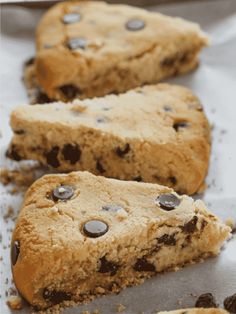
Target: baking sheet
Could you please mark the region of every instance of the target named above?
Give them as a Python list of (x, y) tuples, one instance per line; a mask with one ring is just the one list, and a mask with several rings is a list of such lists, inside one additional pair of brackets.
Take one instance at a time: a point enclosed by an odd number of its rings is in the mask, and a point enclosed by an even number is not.
[[(160, 5), (150, 8), (171, 15), (177, 15), (200, 23), (202, 27), (211, 37), (211, 46), (203, 51), (199, 68), (191, 74), (169, 80), (169, 82), (181, 84), (192, 89), (201, 99), (208, 117), (213, 126), (213, 145), (210, 170), (207, 178), (208, 188), (201, 197), (205, 200), (211, 210), (223, 219), (230, 217), (236, 219), (236, 195), (234, 182), (236, 174), (236, 122), (236, 60), (235, 56), (236, 46), (236, 0), (231, 0), (216, 1), (194, 1), (177, 4)], [(161, 274), (147, 281), (141, 286), (126, 289), (118, 295), (113, 295), (99, 298), (87, 305), (66, 309), (64, 314), (75, 314), (86, 310), (91, 311), (98, 309), (104, 314), (117, 313), (117, 304), (122, 304), (126, 307), (122, 313), (131, 314), (142, 313), (149, 314), (162, 310), (193, 306), (197, 297), (201, 294), (207, 292), (212, 292), (221, 305), (225, 297), (236, 292), (236, 235), (226, 244), (219, 257), (209, 259), (201, 264), (189, 266), (175, 273)], [(26, 93), (21, 79), (22, 75), (22, 66), (25, 60), (34, 55), (34, 33), (35, 27), (43, 11), (11, 6), (2, 8), (1, 64), (0, 91), (0, 165), (11, 167), (16, 165), (16, 163), (5, 160), (4, 154), (11, 135), (8, 123), (11, 110), (16, 106), (27, 102)], [(17, 213), (20, 206), (22, 195), (11, 195), (6, 191), (10, 188), (0, 186), (0, 236), (3, 240), (0, 244), (0, 255), (3, 259), (0, 263), (0, 313), (5, 314), (14, 313), (7, 307), (5, 293), (12, 285), (10, 272), (9, 249), (11, 233), (14, 223), (11, 219), (2, 219), (11, 205)], [(26, 306), (19, 313), (30, 313), (31, 309)]]

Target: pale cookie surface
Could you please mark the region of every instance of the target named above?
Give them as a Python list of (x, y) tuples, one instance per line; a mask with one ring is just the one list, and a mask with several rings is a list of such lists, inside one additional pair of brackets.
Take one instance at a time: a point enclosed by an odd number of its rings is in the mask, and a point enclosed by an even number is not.
[(228, 312), (222, 309), (214, 308), (208, 308), (210, 309), (202, 308), (190, 308), (188, 309), (183, 309), (171, 311), (165, 311), (156, 313), (159, 314), (228, 314)]
[(171, 189), (160, 185), (144, 183), (122, 181), (95, 176), (87, 172), (74, 172), (67, 175), (48, 175), (35, 182), (27, 192), (13, 235), (11, 252), (12, 268), (15, 284), (22, 295), (35, 307), (44, 308), (60, 302), (72, 300), (78, 302), (88, 301), (95, 296), (119, 291), (125, 287), (141, 283), (144, 279), (162, 271), (174, 269), (218, 253), (223, 243), (230, 235), (230, 228), (225, 225), (215, 216), (207, 211), (203, 202), (199, 200), (195, 201), (186, 195), (180, 196)]
[(175, 18), (137, 8), (124, 5), (111, 5), (104, 2), (80, 1), (67, 1), (54, 6), (43, 16), (38, 26), (36, 36), (36, 43), (37, 49), (35, 65), (25, 75), (28, 87), (39, 84), (49, 98), (67, 101), (76, 98), (85, 98), (97, 96), (103, 96), (110, 93), (119, 93), (144, 84), (153, 83), (170, 76), (185, 73), (195, 68), (198, 62), (199, 51), (208, 43), (207, 37), (201, 31), (198, 25), (179, 18)]
[(186, 88), (164, 84), (160, 84), (136, 89), (120, 95), (109, 95), (105, 97), (73, 102), (68, 104), (58, 103), (45, 105), (23, 106), (14, 110), (11, 116), (11, 125), (14, 132), (14, 136), (8, 151), (8, 156), (15, 160), (26, 159), (34, 159), (63, 171), (84, 170), (110, 177), (125, 180), (131, 180), (158, 183), (172, 187), (180, 193), (193, 194), (201, 188), (208, 169), (210, 150), (210, 130), (207, 119), (197, 98)]

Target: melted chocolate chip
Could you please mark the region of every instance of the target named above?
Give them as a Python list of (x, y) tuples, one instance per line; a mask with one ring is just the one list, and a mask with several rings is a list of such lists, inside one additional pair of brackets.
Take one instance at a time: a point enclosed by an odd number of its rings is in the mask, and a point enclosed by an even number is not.
[(163, 107), (164, 111), (168, 112), (172, 111), (172, 107), (168, 105), (166, 105)]
[(76, 23), (80, 21), (81, 19), (81, 15), (79, 13), (73, 12), (71, 13), (65, 14), (62, 19), (63, 23), (68, 24)]
[(62, 185), (57, 187), (52, 191), (52, 197), (54, 201), (61, 200), (67, 200), (71, 198), (74, 194), (74, 188), (72, 186), (66, 185)]
[(111, 212), (116, 212), (122, 209), (123, 209), (123, 207), (119, 205), (113, 204), (110, 204), (102, 206), (102, 210), (108, 211)]
[(87, 45), (87, 43), (86, 39), (82, 38), (78, 38), (80, 37), (76, 38), (72, 38), (68, 40), (67, 44), (68, 48), (72, 50), (81, 49), (85, 49)]
[(100, 259), (100, 267), (98, 271), (98, 272), (103, 273), (110, 273), (111, 276), (114, 276), (116, 274), (119, 267), (118, 264), (115, 263), (107, 260), (105, 256)]
[(161, 62), (161, 65), (164, 67), (168, 67), (172, 66), (176, 63), (177, 59), (175, 56), (171, 56), (173, 57), (168, 57), (164, 58)]
[(138, 259), (133, 267), (135, 271), (138, 271), (155, 272), (156, 270), (155, 266), (152, 263), (148, 262), (145, 258), (141, 258), (139, 259)]
[(183, 232), (188, 233), (192, 233), (196, 230), (196, 226), (198, 219), (197, 215), (196, 217), (195, 215), (193, 218), (182, 227), (181, 228)]
[(180, 199), (176, 196), (175, 195), (170, 193), (165, 193), (167, 194), (162, 194), (157, 197), (155, 201), (156, 204), (158, 205), (163, 209), (169, 211), (175, 209), (180, 203)]
[(75, 86), (71, 84), (67, 84), (67, 85), (60, 86), (59, 89), (64, 95), (67, 99), (71, 100), (77, 96), (80, 92), (80, 90)]
[(19, 130), (13, 130), (14, 133), (18, 135), (22, 135), (25, 134), (25, 130), (21, 129), (17, 129)]
[(35, 60), (35, 59), (36, 58), (32, 57), (28, 59), (27, 59), (24, 64), (25, 67), (29, 66), (34, 64)]
[(11, 246), (11, 262), (13, 266), (15, 265), (18, 259), (18, 257), (20, 253), (20, 242), (18, 241), (14, 241)]
[(59, 167), (60, 165), (58, 158), (59, 148), (58, 146), (54, 146), (49, 152), (45, 153), (46, 161), (47, 159), (47, 164), (55, 168)]
[(131, 19), (133, 20), (129, 20), (126, 24), (125, 26), (127, 30), (132, 31), (137, 31), (142, 30), (145, 26), (145, 22), (143, 20), (139, 19)]
[(54, 100), (50, 98), (40, 89), (38, 89), (35, 97), (35, 103), (38, 104), (43, 104), (53, 102)]
[(130, 146), (127, 142), (123, 148), (117, 147), (116, 150), (115, 149), (117, 155), (122, 158), (130, 151)]
[(171, 177), (169, 177), (170, 182), (174, 185), (177, 183), (177, 179), (173, 176)]
[(236, 313), (236, 293), (230, 296), (225, 298), (224, 303), (224, 305), (225, 309), (231, 313)]
[(74, 164), (80, 160), (81, 152), (79, 145), (75, 144), (74, 145), (70, 144), (65, 144), (62, 150), (62, 154), (63, 154), (65, 160), (67, 160), (72, 164)]
[(133, 178), (134, 181), (141, 182), (142, 181), (142, 177), (141, 176), (137, 176)]
[(46, 288), (45, 288), (43, 292), (43, 298), (47, 301), (55, 305), (56, 304), (60, 303), (67, 300), (71, 300), (72, 295), (70, 293), (62, 291), (58, 291), (54, 290), (51, 291)]
[(7, 150), (6, 154), (6, 158), (7, 157), (16, 161), (20, 161), (22, 159), (18, 152), (17, 153), (17, 149), (15, 145), (14, 144)]
[(201, 295), (200, 295), (197, 300), (195, 304), (195, 307), (200, 308), (216, 308), (218, 307), (215, 300), (214, 296), (210, 293), (206, 293)]
[(107, 224), (105, 222), (98, 220), (91, 220), (89, 221), (88, 221), (84, 224), (83, 229), (84, 234), (88, 236), (89, 237), (94, 238), (99, 237), (105, 234), (108, 230), (109, 229)]
[(180, 122), (182, 121), (174, 123), (173, 127), (177, 133), (179, 130), (180, 129), (187, 128), (189, 125), (189, 123), (185, 121)]
[(96, 168), (100, 173), (104, 173), (105, 171), (105, 170), (102, 165), (100, 161), (98, 159), (96, 163)]
[(175, 235), (171, 235), (165, 234), (163, 236), (157, 239), (157, 241), (160, 245), (162, 243), (169, 246), (173, 246), (177, 244), (176, 243)]

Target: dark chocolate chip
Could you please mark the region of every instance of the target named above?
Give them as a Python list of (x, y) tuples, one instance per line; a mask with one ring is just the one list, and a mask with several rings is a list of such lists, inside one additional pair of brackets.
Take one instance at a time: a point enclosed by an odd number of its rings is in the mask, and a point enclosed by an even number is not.
[(75, 86), (71, 84), (67, 84), (69, 85), (64, 85), (59, 87), (59, 89), (64, 95), (67, 99), (71, 100), (77, 96), (79, 93), (80, 95), (80, 90)]
[(183, 226), (181, 228), (183, 232), (188, 233), (192, 233), (196, 230), (196, 226), (198, 219), (197, 215), (196, 217), (195, 215), (192, 219)]
[(44, 104), (49, 103), (54, 101), (54, 100), (50, 98), (40, 89), (38, 89), (35, 97), (35, 103), (38, 104)]
[(195, 307), (200, 308), (216, 308), (219, 306), (216, 303), (216, 301), (214, 297), (211, 293), (207, 293), (200, 295), (197, 300), (195, 304)]
[(118, 264), (107, 260), (105, 256), (100, 259), (100, 267), (98, 271), (98, 272), (103, 273), (110, 273), (111, 276), (114, 276), (116, 274), (119, 267)]
[(155, 203), (159, 205), (162, 209), (169, 211), (175, 209), (180, 203), (180, 199), (176, 196), (173, 194), (169, 193), (165, 193), (160, 195), (156, 198)]
[(174, 123), (173, 127), (177, 133), (179, 130), (180, 129), (187, 128), (189, 125), (189, 123), (185, 121), (182, 121)]
[(142, 181), (142, 177), (141, 176), (137, 176), (133, 178), (134, 181), (141, 182)]
[(101, 236), (105, 234), (108, 230), (108, 226), (105, 222), (98, 220), (91, 220), (89, 221), (88, 221), (84, 224), (83, 229), (84, 234), (92, 238), (100, 237)]
[(157, 239), (157, 241), (160, 245), (162, 243), (169, 246), (173, 246), (177, 244), (176, 243), (175, 235), (171, 235), (165, 234), (163, 236)]
[(59, 167), (60, 165), (58, 158), (59, 148), (58, 146), (54, 146), (49, 152), (45, 153), (46, 161), (47, 159), (47, 164), (55, 168)]
[(231, 313), (236, 313), (236, 293), (234, 293), (234, 294), (230, 296), (225, 298), (224, 303), (224, 305), (225, 309)]
[(163, 107), (164, 111), (168, 112), (172, 111), (172, 107), (168, 105), (166, 105)]
[(67, 200), (71, 198), (74, 194), (74, 188), (72, 186), (66, 185), (62, 185), (57, 187), (52, 191), (52, 197), (54, 201), (61, 200)]
[(96, 168), (100, 173), (104, 173), (105, 171), (105, 170), (100, 161), (98, 159), (96, 163)]
[(168, 57), (164, 58), (161, 62), (161, 65), (164, 67), (168, 67), (172, 66), (176, 63), (177, 59), (175, 56), (170, 56), (172, 57)]
[(107, 122), (107, 118), (102, 116), (98, 117), (96, 119), (97, 124), (98, 123), (103, 123)]
[(80, 148), (78, 144), (67, 144), (63, 146), (62, 153), (63, 155), (65, 160), (67, 160), (72, 164), (74, 164), (80, 160), (81, 152)]
[(138, 259), (133, 267), (135, 271), (138, 271), (155, 272), (156, 270), (155, 266), (152, 263), (148, 262), (145, 258), (141, 258), (139, 259)]
[(102, 210), (108, 211), (111, 212), (116, 212), (122, 209), (123, 209), (123, 207), (119, 205), (115, 204), (110, 204), (102, 206)]
[(172, 176), (170, 177), (169, 178), (170, 182), (174, 185), (177, 183), (177, 179), (173, 176)]
[(17, 129), (19, 130), (13, 130), (14, 133), (18, 135), (22, 135), (25, 134), (25, 130), (21, 129)]
[(22, 159), (18, 152), (17, 153), (17, 149), (15, 145), (14, 144), (7, 150), (6, 154), (6, 158), (7, 157), (16, 161), (20, 161)]
[(14, 241), (11, 245), (11, 262), (13, 266), (15, 265), (18, 259), (18, 257), (20, 253), (20, 242), (18, 241)]
[(81, 19), (81, 15), (79, 13), (73, 12), (71, 13), (65, 14), (62, 18), (63, 23), (68, 24), (76, 23), (80, 21)]
[(82, 38), (78, 38), (80, 37), (76, 38), (72, 38), (68, 40), (67, 44), (68, 48), (72, 50), (81, 49), (85, 49), (87, 45), (87, 43), (86, 39)]
[(35, 59), (36, 58), (33, 57), (29, 58), (29, 59), (25, 61), (24, 66), (26, 67), (34, 64), (35, 60)]
[(43, 292), (43, 298), (47, 301), (55, 305), (56, 304), (60, 303), (67, 300), (71, 300), (72, 295), (70, 293), (62, 291), (58, 291), (54, 290), (51, 291), (46, 288), (45, 288)]
[(132, 19), (128, 21), (125, 26), (127, 30), (132, 31), (137, 31), (142, 30), (145, 26), (145, 22), (143, 20), (139, 19)]
[(130, 151), (130, 146), (127, 142), (123, 148), (117, 147), (116, 150), (115, 149), (117, 155), (122, 158)]

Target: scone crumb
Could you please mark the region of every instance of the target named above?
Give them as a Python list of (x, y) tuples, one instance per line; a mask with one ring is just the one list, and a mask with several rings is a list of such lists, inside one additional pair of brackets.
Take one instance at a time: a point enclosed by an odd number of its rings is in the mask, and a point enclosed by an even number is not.
[(104, 294), (105, 293), (105, 289), (101, 287), (97, 287), (96, 289), (96, 293), (100, 294)]
[(100, 310), (96, 309), (94, 310), (93, 310), (92, 314), (101, 314)]
[(124, 311), (126, 308), (123, 304), (117, 304), (117, 308), (116, 306), (117, 312), (119, 312), (119, 313)]
[(235, 228), (236, 230), (236, 225), (235, 221), (232, 217), (228, 217), (225, 221), (225, 224), (231, 228), (232, 231), (232, 233)]
[(84, 311), (80, 314), (90, 314), (90, 311), (86, 311), (88, 310)]
[(23, 305), (23, 300), (18, 296), (13, 296), (9, 297), (7, 301), (7, 305), (13, 310), (18, 310), (22, 309)]
[(18, 186), (28, 186), (32, 184), (35, 180), (35, 176), (33, 172), (27, 171), (14, 170), (10, 170), (6, 168), (0, 168), (0, 181), (3, 185), (7, 185), (11, 183), (15, 184)]
[(125, 220), (123, 219), (127, 218), (128, 214), (124, 209), (120, 209), (119, 211), (118, 209), (117, 216), (118, 220)]

